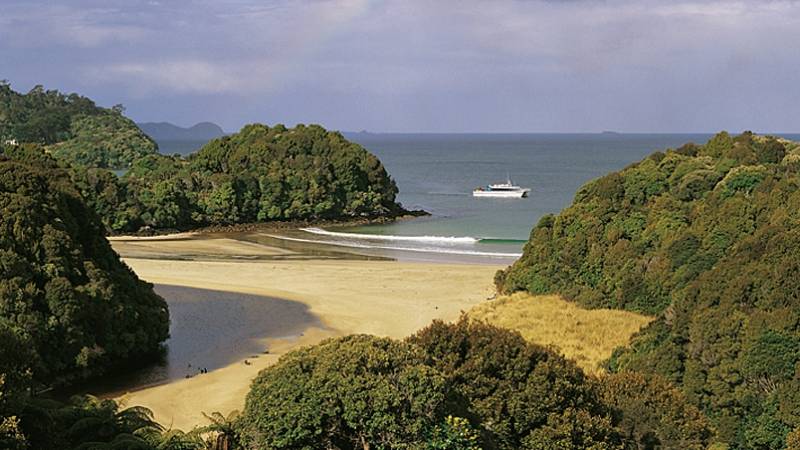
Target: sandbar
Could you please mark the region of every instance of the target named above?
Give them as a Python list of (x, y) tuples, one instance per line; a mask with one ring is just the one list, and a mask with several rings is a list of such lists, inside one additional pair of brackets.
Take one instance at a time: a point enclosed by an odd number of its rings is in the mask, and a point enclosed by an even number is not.
[[(251, 381), (260, 370), (276, 362), (281, 355), (293, 349), (319, 342), (325, 338), (356, 333), (403, 338), (426, 326), (434, 319), (453, 321), (463, 312), (484, 301), (494, 293), (493, 277), (499, 265), (456, 264), (351, 260), (285, 260), (263, 261), (149, 259), (138, 257), (125, 257), (124, 261), (143, 279), (152, 283), (260, 295), (302, 302), (319, 321), (319, 325), (306, 329), (300, 335), (264, 342), (270, 352), (248, 360), (249, 365), (241, 361), (203, 375), (129, 393), (119, 398), (125, 406), (142, 405), (152, 410), (157, 421), (168, 427), (186, 430), (207, 423), (202, 413), (220, 412), (226, 415), (232, 410), (241, 410)], [(219, 245), (226, 246), (228, 242), (198, 243), (203, 239), (186, 241), (202, 246)], [(153, 259), (167, 251), (161, 242)], [(180, 252), (192, 252), (183, 245)]]

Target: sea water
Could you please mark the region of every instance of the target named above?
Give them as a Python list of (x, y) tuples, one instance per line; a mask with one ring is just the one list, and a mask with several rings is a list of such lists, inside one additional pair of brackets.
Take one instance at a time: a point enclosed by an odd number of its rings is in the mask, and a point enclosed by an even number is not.
[[(307, 228), (291, 238), (305, 242), (319, 242), (384, 256), (418, 259), (491, 260), (501, 263), (512, 261), (520, 255), (531, 230), (543, 215), (557, 213), (571, 203), (577, 190), (587, 182), (640, 160), (655, 151), (678, 147), (688, 142), (705, 143), (712, 134), (628, 134), (608, 133), (586, 134), (432, 134), (344, 133), (347, 138), (360, 144), (379, 158), (399, 187), (398, 200), (408, 209), (423, 209), (431, 216), (381, 225), (329, 229)], [(472, 196), (472, 190), (479, 186), (506, 181), (508, 176), (519, 186), (532, 189), (527, 199), (476, 198)], [(161, 151), (182, 150), (193, 146), (176, 147), (165, 142)], [(781, 135), (797, 141), (800, 135)]]
[[(352, 238), (353, 243), (410, 248), (434, 253), (441, 252), (488, 255), (503, 259), (513, 259), (519, 256), (532, 228), (542, 216), (558, 212), (570, 204), (580, 186), (591, 180), (613, 171), (619, 170), (657, 150), (677, 147), (689, 142), (704, 143), (712, 135), (704, 134), (380, 134), (356, 133), (347, 136), (378, 156), (398, 185), (399, 191), (398, 199), (407, 209), (422, 209), (431, 213), (429, 217), (383, 225), (373, 225), (335, 231), (366, 235), (382, 235), (386, 240)], [(509, 177), (519, 186), (532, 189), (527, 199), (474, 198), (471, 191), (479, 186), (505, 181)]]

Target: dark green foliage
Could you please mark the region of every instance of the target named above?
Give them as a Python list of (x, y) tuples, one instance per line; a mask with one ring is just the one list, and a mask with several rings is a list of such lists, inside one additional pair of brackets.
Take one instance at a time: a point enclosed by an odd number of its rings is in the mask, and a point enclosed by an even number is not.
[(105, 230), (94, 212), (87, 207), (71, 182), (68, 172), (62, 169), (37, 146), (8, 147), (0, 165), (0, 316), (14, 335), (30, 349), (29, 361), (35, 381), (42, 383), (65, 382), (97, 375), (117, 366), (138, 361), (158, 350), (167, 336), (169, 322), (166, 303), (154, 293), (150, 284), (141, 281), (124, 265), (103, 236)]
[(30, 361), (32, 350), (29, 343), (16, 333), (5, 319), (0, 318), (0, 448), (14, 450), (26, 449), (27, 445), (27, 439), (22, 429), (19, 414), (20, 410), (19, 405), (27, 395), (27, 390), (31, 380)]
[(619, 426), (631, 448), (646, 450), (664, 448), (668, 449), (705, 450), (714, 434), (707, 420), (698, 409), (688, 404), (683, 394), (675, 387), (659, 376), (650, 376), (629, 372), (603, 376), (601, 384), (604, 402), (614, 410)]
[(378, 159), (358, 145), (347, 141), (340, 133), (327, 131), (320, 127), (299, 125), (291, 130), (281, 126), (248, 125), (236, 134), (214, 140), (187, 159), (157, 155), (150, 155), (136, 160), (129, 171), (118, 181), (90, 170), (75, 174), (76, 181), (90, 204), (94, 206), (110, 229), (117, 232), (137, 231), (142, 225), (160, 229), (185, 229), (203, 226), (283, 220), (332, 219), (360, 217), (394, 216), (404, 211), (394, 200), (398, 189)]
[(242, 419), (242, 432), (247, 443), (252, 448), (287, 449), (302, 448), (366, 448), (419, 448), (426, 440), (429, 431), (442, 421), (447, 388), (444, 377), (425, 363), (423, 352), (411, 345), (384, 338), (357, 335), (328, 341), (315, 346), (293, 352), (282, 358), (277, 365), (261, 372), (252, 384)]
[[(189, 433), (185, 433), (179, 430), (166, 430), (153, 419), (152, 412), (142, 407), (120, 408), (119, 404), (112, 400), (101, 400), (90, 396), (74, 398), (67, 403), (46, 399), (32, 397), (16, 404), (19, 421), (17, 446), (5, 446), (1, 448), (41, 450), (57, 449), (62, 450), (110, 450), (114, 449), (137, 450), (198, 450), (210, 448), (199, 429)], [(0, 424), (0, 443), (5, 445), (3, 431)]]
[(572, 363), (550, 350), (528, 343), (517, 333), (478, 322), (471, 322), (463, 317), (456, 325), (436, 321), (407, 340), (425, 350), (434, 367), (446, 376), (453, 390), (467, 402), (468, 408), (465, 416), (474, 418), (479, 424), (487, 447), (502, 449), (569, 448), (622, 449), (620, 439), (593, 383)]
[(527, 290), (534, 293), (558, 292), (589, 307), (614, 307), (649, 313), (661, 313), (672, 301), (672, 293), (679, 291), (726, 255), (736, 241), (751, 233), (758, 224), (754, 219), (765, 217), (767, 212), (759, 207), (769, 195), (770, 191), (779, 180), (792, 177), (790, 164), (779, 164), (787, 153), (785, 142), (772, 138), (763, 138), (747, 133), (736, 138), (721, 132), (702, 147), (688, 145), (679, 150), (656, 154), (621, 171), (591, 182), (580, 189), (573, 204), (557, 216), (540, 222), (533, 231), (522, 258), (497, 279), (499, 288), (504, 291)]
[(71, 124), (71, 138), (47, 147), (55, 157), (60, 158), (75, 164), (90, 167), (116, 169), (127, 168), (137, 159), (157, 152), (157, 146), (153, 140), (146, 135), (129, 119), (117, 113), (104, 110), (98, 114), (74, 118)]
[(797, 427), (796, 410), (800, 405), (788, 391), (800, 385), (800, 218), (800, 146), (796, 143), (747, 133), (734, 137), (722, 132), (703, 146), (687, 146), (641, 162), (582, 187), (572, 206), (536, 226), (522, 258), (496, 278), (503, 291), (557, 292), (589, 307), (612, 307), (659, 314), (659, 318), (636, 336), (630, 348), (617, 350), (608, 365), (612, 370), (632, 370), (659, 374), (680, 385), (688, 400), (708, 415), (723, 441), (735, 448), (783, 448), (788, 431)]
[(130, 120), (124, 117), (120, 108), (107, 109), (96, 106), (90, 99), (74, 94), (66, 95), (54, 90), (46, 91), (39, 85), (26, 94), (16, 93), (7, 83), (0, 83), (0, 142), (15, 140), (20, 143), (36, 143), (45, 145), (53, 155), (72, 163), (86, 166), (117, 169), (128, 167), (135, 159), (158, 152), (154, 141), (147, 136)]
[(473, 429), (468, 420), (459, 417), (447, 416), (442, 424), (436, 426), (427, 438), (426, 450), (478, 450), (482, 447), (479, 446), (480, 438), (478, 433)]
[(551, 351), (525, 342), (519, 334), (462, 318), (456, 325), (437, 322), (403, 342), (367, 336), (351, 336), (329, 341), (285, 355), (276, 365), (261, 372), (252, 385), (239, 426), (246, 448), (280, 449), (285, 448), (395, 449), (400, 448), (440, 450), (503, 449), (623, 449), (623, 444), (608, 407), (604, 405), (596, 381), (585, 377), (575, 365)]
[[(186, 159), (158, 154), (156, 144), (131, 121), (122, 115), (124, 108), (103, 109), (78, 94), (66, 95), (37, 86), (27, 94), (15, 93), (7, 83), (0, 83), (0, 144), (9, 141), (43, 144), (48, 152), (71, 167), (72, 177), (88, 204), (97, 211), (107, 229), (113, 232), (134, 232), (144, 227), (160, 229), (187, 229), (205, 226), (269, 221), (394, 216), (405, 212), (395, 200), (398, 189), (378, 159), (360, 146), (346, 140), (339, 132), (329, 132), (321, 127), (299, 125), (291, 129), (282, 126), (247, 125), (237, 134), (216, 139)], [(120, 179), (102, 169), (131, 169)]]

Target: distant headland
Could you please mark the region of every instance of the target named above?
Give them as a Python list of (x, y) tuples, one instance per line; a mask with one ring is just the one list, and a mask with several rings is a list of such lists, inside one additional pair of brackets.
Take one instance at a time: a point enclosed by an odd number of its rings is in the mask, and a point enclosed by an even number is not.
[(226, 134), (220, 126), (211, 122), (201, 122), (187, 128), (181, 127), (168, 122), (145, 122), (136, 124), (149, 136), (157, 141), (186, 140), (208, 140), (223, 136)]

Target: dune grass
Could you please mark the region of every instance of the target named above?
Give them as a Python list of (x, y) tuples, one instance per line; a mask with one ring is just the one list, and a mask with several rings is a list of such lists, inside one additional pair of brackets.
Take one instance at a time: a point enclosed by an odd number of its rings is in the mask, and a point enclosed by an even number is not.
[(573, 359), (585, 371), (596, 374), (602, 372), (600, 364), (609, 357), (616, 347), (627, 345), (632, 335), (654, 318), (626, 311), (603, 309), (588, 310), (554, 295), (533, 296), (525, 293), (517, 293), (510, 296), (506, 296), (476, 306), (469, 311), (468, 315), (473, 319), (482, 320), (494, 325), (518, 331), (530, 342), (556, 348), (569, 359)]

